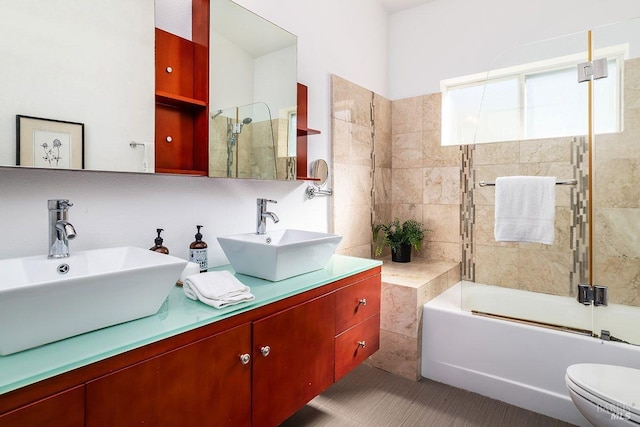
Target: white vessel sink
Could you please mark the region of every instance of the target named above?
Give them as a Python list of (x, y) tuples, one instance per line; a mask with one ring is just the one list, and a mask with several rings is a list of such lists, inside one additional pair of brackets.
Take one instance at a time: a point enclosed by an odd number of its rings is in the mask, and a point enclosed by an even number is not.
[(342, 237), (338, 235), (289, 229), (284, 230), (275, 230), (262, 235), (250, 233), (218, 237), (219, 242), (230, 263), (236, 272), (272, 281), (277, 281), (324, 268), (336, 249)]
[(70, 257), (61, 259), (47, 259), (47, 255), (0, 260), (0, 355), (5, 355), (101, 328), (151, 315), (157, 312), (175, 284), (186, 264), (186, 260), (134, 247), (119, 247), (72, 253)]

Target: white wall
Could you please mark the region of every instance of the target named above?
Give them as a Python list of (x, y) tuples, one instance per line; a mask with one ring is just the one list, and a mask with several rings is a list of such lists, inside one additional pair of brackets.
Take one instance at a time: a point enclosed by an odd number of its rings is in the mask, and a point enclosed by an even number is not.
[(256, 59), (255, 64), (254, 95), (255, 102), (264, 102), (271, 108), (271, 118), (277, 118), (281, 109), (289, 109), (295, 106), (297, 98), (297, 85), (288, 83), (297, 81), (296, 47), (294, 46), (272, 52)]
[(209, 97), (210, 109), (212, 113), (221, 109), (223, 110), (252, 103), (254, 99), (254, 58), (231, 41), (212, 30), (210, 39), (211, 43), (210, 50), (211, 64), (215, 60), (215, 65), (210, 68), (210, 92)]
[(389, 23), (389, 98), (401, 99), (440, 91), (439, 80), (488, 70), (493, 62), (501, 55), (521, 45), (590, 29), (599, 26), (640, 16), (640, 3), (636, 0), (548, 0), (526, 1), (500, 0), (436, 0), (422, 6), (391, 15)]
[[(275, 227), (295, 227), (323, 231), (328, 230), (328, 198), (319, 198), (309, 201), (304, 198), (305, 183), (236, 180), (90, 172), (38, 171), (0, 169), (0, 220), (3, 242), (0, 246), (0, 258), (41, 254), (47, 251), (47, 220), (46, 199), (69, 198), (74, 204), (70, 212), (70, 219), (78, 231), (78, 237), (71, 242), (71, 251), (118, 245), (152, 246), (156, 227), (165, 228), (165, 242), (173, 254), (185, 258), (197, 224), (204, 225), (204, 240), (210, 244), (214, 261), (223, 262), (214, 236), (255, 230), (255, 199), (260, 196), (279, 200), (272, 208), (282, 220)], [(299, 36), (298, 59), (299, 80), (309, 86), (309, 125), (322, 131), (321, 135), (309, 137), (310, 158), (330, 158), (330, 74), (335, 73), (382, 94), (386, 93), (386, 35), (387, 17), (382, 7), (367, 0), (327, 0), (306, 2), (303, 7), (296, 0), (243, 0), (242, 4)], [(268, 228), (275, 228), (270, 222)]]

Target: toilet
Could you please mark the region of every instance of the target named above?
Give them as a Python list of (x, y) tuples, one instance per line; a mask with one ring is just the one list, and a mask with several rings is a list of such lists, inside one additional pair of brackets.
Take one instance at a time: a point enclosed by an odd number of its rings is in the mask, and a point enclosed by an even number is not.
[(571, 399), (585, 418), (596, 427), (623, 426), (640, 426), (640, 370), (627, 367), (601, 364), (584, 363), (572, 365), (567, 368), (565, 380)]

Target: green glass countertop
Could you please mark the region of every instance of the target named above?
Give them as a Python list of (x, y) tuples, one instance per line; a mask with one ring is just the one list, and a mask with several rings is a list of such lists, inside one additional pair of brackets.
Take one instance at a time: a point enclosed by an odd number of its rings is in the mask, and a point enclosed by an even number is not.
[[(276, 282), (272, 282), (248, 276), (237, 274), (237, 278), (251, 289), (256, 298), (252, 301), (220, 309), (216, 309), (198, 301), (194, 301), (186, 297), (181, 287), (174, 288), (161, 308), (155, 315), (90, 332), (6, 356), (0, 356), (0, 395), (54, 376), (199, 327), (269, 304), (381, 265), (380, 261), (368, 259), (334, 255), (324, 269)], [(210, 271), (227, 269), (234, 272), (229, 265), (210, 269)]]

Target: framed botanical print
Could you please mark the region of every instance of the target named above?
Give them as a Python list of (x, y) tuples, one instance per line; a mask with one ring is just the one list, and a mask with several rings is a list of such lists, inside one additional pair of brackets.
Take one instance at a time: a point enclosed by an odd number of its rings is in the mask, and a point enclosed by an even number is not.
[(56, 169), (84, 169), (84, 123), (78, 123), (18, 115), (16, 115), (16, 146), (16, 165)]

